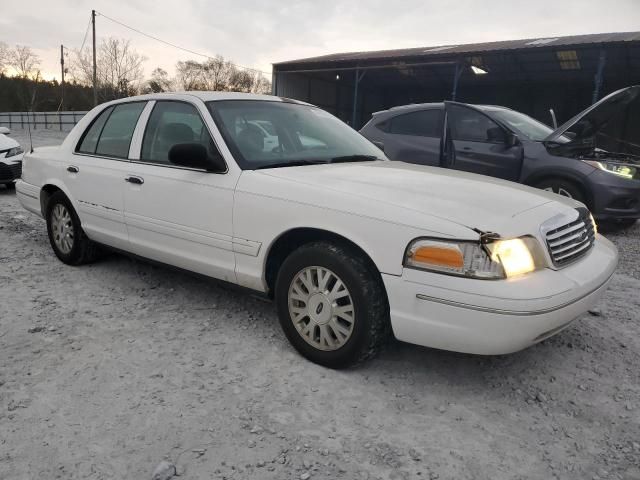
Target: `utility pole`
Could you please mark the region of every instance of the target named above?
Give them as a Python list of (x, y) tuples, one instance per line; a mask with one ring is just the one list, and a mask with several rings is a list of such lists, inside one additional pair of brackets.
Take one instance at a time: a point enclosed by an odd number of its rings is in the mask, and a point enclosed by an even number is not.
[(64, 103), (65, 77), (64, 54), (64, 45), (61, 44), (60, 49), (60, 53), (61, 75), (61, 95), (60, 110), (64, 111)]
[(94, 102), (94, 106), (98, 106), (97, 83), (97, 77), (96, 54), (96, 43), (95, 22), (96, 14), (95, 10), (92, 10), (92, 22), (93, 44), (93, 88)]

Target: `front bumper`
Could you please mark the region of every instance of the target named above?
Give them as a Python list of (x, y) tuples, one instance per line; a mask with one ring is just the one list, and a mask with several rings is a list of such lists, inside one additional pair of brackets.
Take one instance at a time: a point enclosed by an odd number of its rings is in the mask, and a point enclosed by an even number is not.
[(640, 181), (627, 179), (596, 169), (596, 171), (587, 177), (589, 183), (588, 187), (592, 193), (593, 198), (592, 207), (592, 213), (597, 220), (640, 219)]
[(545, 339), (559, 332), (592, 307), (603, 295), (617, 264), (617, 249), (600, 235), (593, 249), (579, 261), (560, 270), (546, 269), (516, 278), (496, 281), (468, 279), (408, 269), (401, 276), (383, 275), (391, 310), (391, 321), (394, 334), (399, 340), (439, 349), (485, 355), (505, 354), (520, 350)]
[(22, 169), (22, 163), (23, 153), (12, 157), (0, 159), (0, 184), (11, 183), (17, 180), (21, 177)]

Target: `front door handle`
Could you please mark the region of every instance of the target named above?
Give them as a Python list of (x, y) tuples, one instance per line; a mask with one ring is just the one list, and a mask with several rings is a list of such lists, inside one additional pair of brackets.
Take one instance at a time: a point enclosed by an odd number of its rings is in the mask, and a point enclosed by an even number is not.
[(79, 172), (79, 168), (75, 166), (71, 165), (67, 167), (67, 171), (71, 173), (77, 173)]
[(144, 182), (143, 178), (135, 176), (130, 176), (125, 178), (125, 181), (130, 183), (135, 184), (142, 185)]

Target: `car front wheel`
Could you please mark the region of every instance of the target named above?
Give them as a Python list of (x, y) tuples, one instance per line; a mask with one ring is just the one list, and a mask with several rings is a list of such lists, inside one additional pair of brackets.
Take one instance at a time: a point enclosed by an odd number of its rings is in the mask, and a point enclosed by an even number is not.
[(535, 185), (537, 188), (555, 193), (562, 196), (568, 197), (583, 203), (586, 201), (585, 197), (581, 190), (572, 182), (562, 179), (551, 179), (549, 180), (545, 180)]
[(79, 219), (70, 201), (63, 192), (59, 191), (52, 195), (47, 204), (46, 213), (47, 230), (50, 243), (57, 257), (63, 262), (70, 265), (80, 265), (94, 260), (98, 254), (98, 246), (88, 238), (82, 229)]
[(284, 332), (291, 344), (306, 358), (316, 363), (332, 368), (344, 368), (367, 359), (377, 353), (390, 333), (389, 308), (385, 290), (379, 273), (372, 264), (354, 249), (328, 242), (317, 242), (302, 246), (291, 254), (284, 262), (278, 274), (275, 293), (279, 319)]

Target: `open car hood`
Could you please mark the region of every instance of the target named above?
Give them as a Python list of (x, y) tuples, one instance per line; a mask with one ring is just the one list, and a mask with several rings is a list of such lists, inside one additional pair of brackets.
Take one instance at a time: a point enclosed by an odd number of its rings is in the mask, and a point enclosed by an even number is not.
[(606, 151), (640, 156), (640, 85), (635, 85), (613, 92), (560, 126), (546, 138), (544, 142), (550, 142), (564, 147), (591, 148), (598, 148)]

